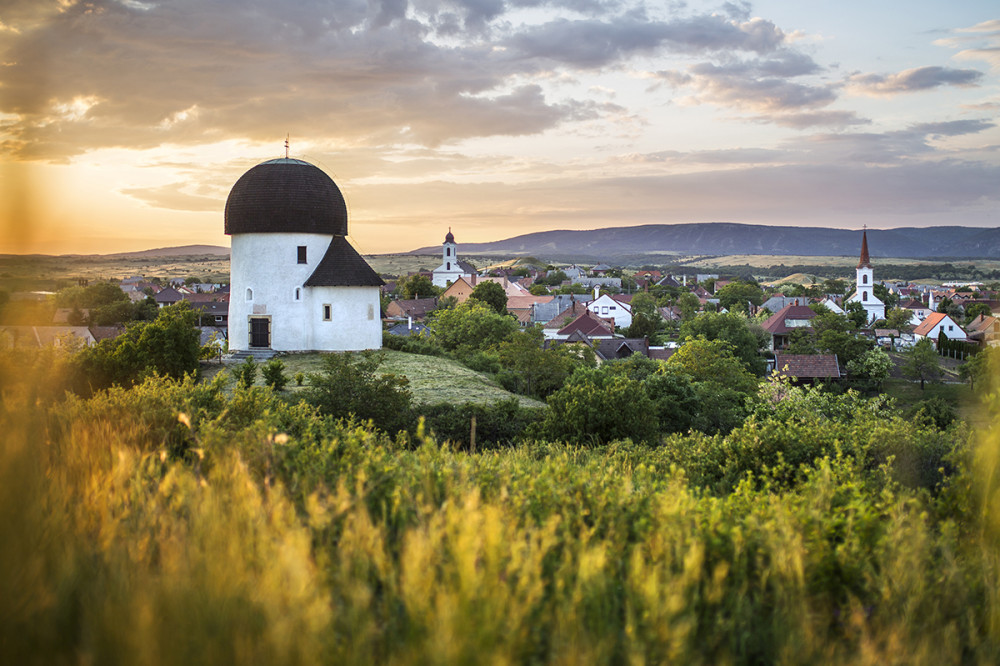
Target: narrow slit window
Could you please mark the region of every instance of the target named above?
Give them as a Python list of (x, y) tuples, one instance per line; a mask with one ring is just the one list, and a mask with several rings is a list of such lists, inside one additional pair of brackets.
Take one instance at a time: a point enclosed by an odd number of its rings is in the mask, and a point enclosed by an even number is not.
[(300, 301), (301, 299), (301, 289), (297, 287), (298, 288), (295, 288), (294, 296), (294, 300), (296, 301)]
[(329, 304), (324, 304), (322, 307), (323, 321), (332, 321), (332, 306)]
[(297, 260), (298, 264), (307, 264), (307, 246), (297, 246)]

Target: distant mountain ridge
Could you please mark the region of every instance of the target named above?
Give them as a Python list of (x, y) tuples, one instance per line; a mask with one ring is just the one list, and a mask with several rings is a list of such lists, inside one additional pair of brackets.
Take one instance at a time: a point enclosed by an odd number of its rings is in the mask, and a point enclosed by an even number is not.
[[(708, 255), (752, 254), (761, 255), (850, 256), (860, 252), (861, 231), (821, 227), (786, 227), (717, 222), (713, 223), (669, 224), (614, 227), (580, 231), (566, 230), (537, 232), (488, 243), (459, 243), (459, 251), (464, 255), (495, 254), (534, 256), (556, 259), (567, 258), (587, 258), (610, 259), (626, 256), (669, 253)], [(1000, 259), (1000, 228), (939, 226), (922, 228), (868, 229), (870, 256), (923, 259)], [(441, 251), (439, 245), (412, 250), (409, 254), (435, 254)]]
[(139, 258), (173, 256), (210, 255), (230, 255), (230, 248), (221, 246), (209, 245), (186, 245), (184, 246), (179, 246), (149, 249), (149, 250), (120, 253), (116, 253), (105, 256), (117, 258)]

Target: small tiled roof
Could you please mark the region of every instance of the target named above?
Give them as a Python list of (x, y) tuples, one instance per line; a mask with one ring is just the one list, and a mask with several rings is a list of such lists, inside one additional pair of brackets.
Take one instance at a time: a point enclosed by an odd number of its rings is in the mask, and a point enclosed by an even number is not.
[(581, 303), (574, 302), (560, 312), (554, 317), (544, 324), (544, 328), (550, 329), (553, 328), (562, 328), (575, 319), (582, 313), (587, 311), (585, 306)]
[(384, 282), (343, 236), (334, 236), (324, 256), (315, 270), (305, 283), (305, 287), (328, 286), (381, 286)]
[(588, 310), (584, 309), (583, 313), (557, 332), (558, 335), (568, 335), (578, 331), (592, 338), (596, 336), (609, 337), (614, 336), (614, 329), (613, 324), (595, 315)]
[(775, 368), (779, 376), (795, 377), (800, 379), (831, 378), (837, 379), (841, 377), (837, 356), (832, 354), (801, 355), (776, 353), (775, 358)]
[(608, 360), (626, 358), (631, 356), (635, 353), (639, 353), (645, 356), (649, 357), (649, 345), (648, 338), (639, 338), (633, 339), (615, 338), (613, 339), (606, 339), (598, 341), (596, 348), (597, 354), (603, 359)]
[(817, 316), (815, 312), (807, 306), (803, 305), (790, 304), (781, 309), (766, 320), (762, 326), (764, 329), (773, 335), (780, 335), (787, 334), (792, 328), (785, 326), (785, 319), (800, 320), (812, 319)]
[(422, 318), (437, 307), (437, 298), (429, 297), (430, 298), (408, 299), (401, 299), (390, 302), (390, 306), (396, 306), (392, 309), (398, 309), (403, 315), (418, 318)]
[(923, 309), (927, 306), (919, 300), (914, 298), (912, 298), (901, 304), (897, 307), (908, 309)]
[(157, 303), (174, 303), (180, 301), (183, 297), (181, 293), (172, 287), (166, 287), (156, 294), (154, 298)]
[(998, 324), (998, 318), (991, 316), (983, 315), (979, 315), (969, 323), (966, 330), (971, 331), (980, 332), (989, 330)]
[(898, 329), (890, 329), (876, 328), (874, 331), (876, 337), (899, 337), (900, 333)]
[(650, 348), (649, 353), (650, 358), (655, 360), (664, 361), (668, 360), (677, 350), (676, 348)]

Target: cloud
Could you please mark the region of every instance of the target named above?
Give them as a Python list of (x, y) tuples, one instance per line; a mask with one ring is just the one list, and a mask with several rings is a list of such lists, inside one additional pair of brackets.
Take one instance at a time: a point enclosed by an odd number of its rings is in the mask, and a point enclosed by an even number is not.
[(154, 207), (180, 211), (204, 211), (215, 212), (220, 209), (220, 198), (193, 194), (184, 191), (189, 185), (185, 182), (175, 182), (152, 188), (125, 188), (119, 191), (122, 194), (138, 200), (150, 206)]
[(827, 127), (838, 127), (842, 128), (851, 126), (871, 124), (872, 120), (858, 116), (856, 112), (840, 110), (824, 110), (819, 111), (796, 113), (785, 113), (762, 117), (758, 120), (762, 122), (770, 122), (781, 126), (799, 129), (803, 129), (822, 126)]
[(875, 96), (890, 96), (902, 93), (928, 90), (943, 86), (971, 87), (977, 85), (984, 75), (977, 70), (948, 68), (939, 66), (928, 66), (905, 70), (896, 74), (887, 75), (873, 74), (854, 74), (848, 78), (847, 86), (853, 92)]
[(631, 13), (604, 20), (579, 20), (559, 19), (526, 29), (508, 39), (505, 44), (517, 58), (542, 58), (582, 68), (596, 68), (606, 66), (634, 53), (650, 53), (660, 48), (673, 53), (694, 54), (728, 51), (767, 53), (777, 50), (784, 39), (784, 33), (771, 22), (756, 18), (741, 22), (718, 15), (704, 15), (681, 18), (670, 21), (653, 21), (642, 15)]
[(994, 70), (1000, 69), (1000, 19), (985, 21), (970, 27), (952, 30), (950, 36), (934, 41), (936, 45), (962, 49), (953, 57), (962, 60), (984, 61), (989, 63)]

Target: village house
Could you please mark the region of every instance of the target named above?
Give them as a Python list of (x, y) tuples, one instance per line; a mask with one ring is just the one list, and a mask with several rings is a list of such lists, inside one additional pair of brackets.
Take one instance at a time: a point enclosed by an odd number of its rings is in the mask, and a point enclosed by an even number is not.
[(613, 320), (616, 327), (621, 328), (626, 328), (630, 326), (632, 322), (631, 305), (624, 299), (620, 299), (608, 294), (600, 294), (599, 290), (595, 289), (594, 296), (594, 300), (587, 304), (587, 309), (600, 317)]
[(914, 329), (913, 333), (916, 340), (927, 338), (931, 340), (936, 347), (938, 338), (942, 332), (949, 340), (967, 341), (967, 336), (964, 330), (948, 314), (935, 312), (929, 315), (921, 324)]
[(778, 376), (791, 378), (793, 383), (800, 384), (820, 381), (839, 380), (842, 376), (837, 356), (833, 354), (812, 354), (806, 355), (775, 352), (774, 369)]
[(790, 333), (794, 330), (799, 328), (812, 331), (811, 325), (812, 321), (817, 315), (812, 309), (795, 301), (794, 303), (786, 306), (767, 319), (761, 327), (771, 336), (769, 347), (771, 351), (781, 350), (787, 346)]
[(979, 315), (967, 325), (968, 338), (972, 341), (982, 346), (995, 347), (1000, 345), (1000, 321), (997, 317), (984, 315)]
[(415, 321), (421, 321), (431, 312), (437, 308), (438, 303), (438, 299), (434, 297), (410, 299), (402, 299), (391, 301), (385, 309), (386, 318), (390, 319), (399, 320), (411, 318)]

